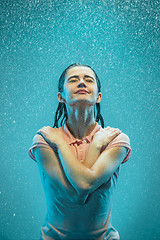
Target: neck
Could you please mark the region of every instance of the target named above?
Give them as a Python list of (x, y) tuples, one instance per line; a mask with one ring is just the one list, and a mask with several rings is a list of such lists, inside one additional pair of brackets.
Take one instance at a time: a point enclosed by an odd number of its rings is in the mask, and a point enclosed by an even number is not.
[(88, 108), (82, 108), (82, 107), (74, 109), (70, 107), (68, 107), (67, 112), (68, 112), (68, 116), (67, 125), (72, 135), (76, 138), (81, 139), (86, 136), (90, 134), (91, 130), (92, 131), (95, 126), (94, 110), (94, 106), (92, 106)]

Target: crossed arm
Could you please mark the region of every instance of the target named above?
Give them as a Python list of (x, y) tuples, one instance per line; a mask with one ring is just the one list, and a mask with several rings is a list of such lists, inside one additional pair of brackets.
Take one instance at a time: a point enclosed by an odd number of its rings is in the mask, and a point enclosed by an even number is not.
[(64, 140), (65, 139), (61, 139), (58, 141), (56, 143), (58, 149), (58, 161), (57, 161), (55, 154), (51, 154), (50, 151), (46, 151), (44, 157), (41, 156), (41, 158), (46, 158), (41, 160), (45, 166), (48, 172), (52, 173), (55, 166), (55, 162), (59, 161), (63, 168), (66, 177), (69, 182), (79, 195), (87, 195), (92, 192), (109, 179), (113, 173), (118, 167), (126, 156), (126, 149), (123, 147), (114, 147), (110, 149), (106, 150), (100, 154), (100, 150), (97, 147), (94, 142), (90, 143), (89, 149), (85, 159), (83, 163), (79, 162), (71, 151), (68, 145)]
[(77, 160), (69, 148), (69, 147), (65, 141), (61, 141), (58, 145), (59, 152), (62, 165), (66, 175), (69, 181), (79, 194), (84, 194), (84, 193), (88, 194), (92, 192), (109, 179), (119, 166), (125, 157), (126, 155), (126, 148), (124, 147), (114, 147), (103, 152), (99, 155), (99, 149), (97, 149), (93, 142), (90, 145), (88, 153), (85, 160), (83, 164)]

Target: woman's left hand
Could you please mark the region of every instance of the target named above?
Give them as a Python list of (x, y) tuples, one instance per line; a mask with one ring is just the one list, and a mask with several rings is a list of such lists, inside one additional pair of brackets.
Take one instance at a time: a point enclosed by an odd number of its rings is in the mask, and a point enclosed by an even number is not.
[(49, 126), (45, 126), (43, 127), (36, 132), (36, 133), (41, 135), (46, 141), (49, 145), (56, 144), (56, 146), (59, 142), (60, 141), (63, 139), (62, 132), (58, 130), (60, 129), (53, 128)]

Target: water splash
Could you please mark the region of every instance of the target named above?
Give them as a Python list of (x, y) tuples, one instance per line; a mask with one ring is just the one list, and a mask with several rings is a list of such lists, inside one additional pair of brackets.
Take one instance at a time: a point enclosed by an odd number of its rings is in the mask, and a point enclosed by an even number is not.
[(79, 0), (80, 5), (84, 4), (82, 2), (82, 0)]

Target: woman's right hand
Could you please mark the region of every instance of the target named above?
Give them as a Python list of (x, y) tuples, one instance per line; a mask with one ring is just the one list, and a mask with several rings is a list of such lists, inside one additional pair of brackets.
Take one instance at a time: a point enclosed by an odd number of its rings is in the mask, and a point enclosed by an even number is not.
[(61, 130), (60, 132), (58, 128), (53, 128), (49, 126), (45, 126), (43, 127), (36, 132), (38, 134), (42, 136), (51, 147), (52, 147), (52, 145), (56, 144), (56, 145), (63, 140), (63, 136)]
[(93, 141), (91, 141), (95, 144), (98, 149), (100, 149), (104, 146), (109, 144), (113, 139), (119, 135), (122, 131), (117, 128), (112, 128), (108, 126), (108, 127), (101, 130), (95, 133), (94, 138), (93, 136)]

